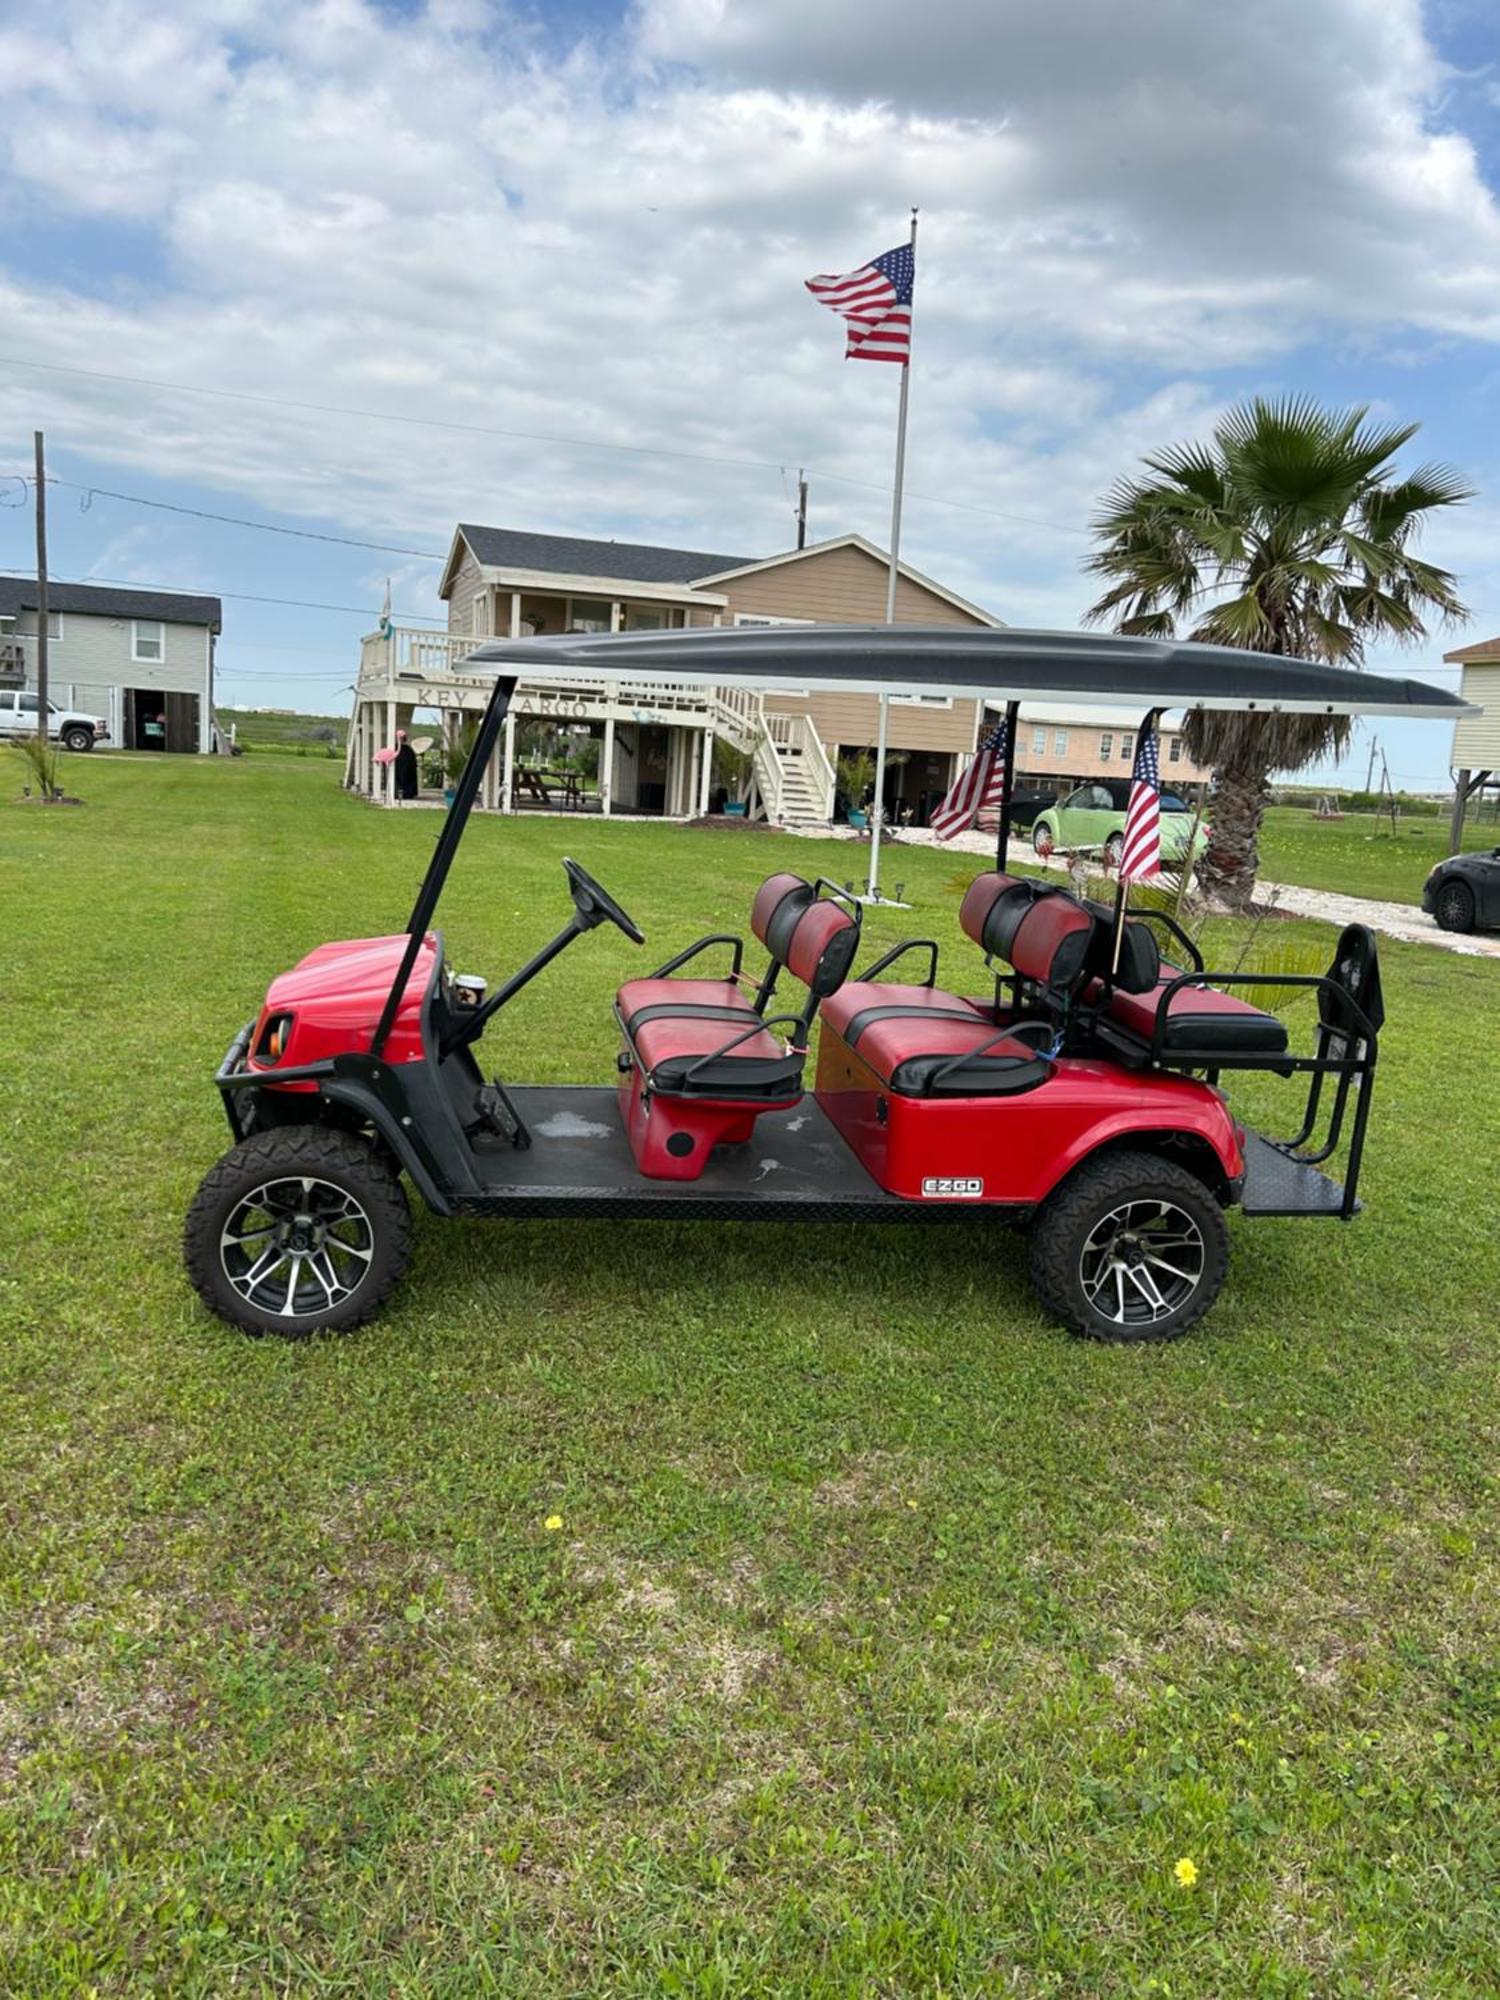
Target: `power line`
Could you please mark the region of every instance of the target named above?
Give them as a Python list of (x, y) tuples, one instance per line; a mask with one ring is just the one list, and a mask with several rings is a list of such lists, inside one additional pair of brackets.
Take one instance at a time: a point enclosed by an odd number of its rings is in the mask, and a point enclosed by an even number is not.
[[(567, 449), (599, 451), (782, 474), (790, 458), (776, 461), (689, 452), (676, 448), (621, 443), (617, 441), (532, 432), (445, 419), (265, 395), (45, 362), (0, 354), (0, 364), (37, 371), (285, 409), (558, 446)], [(1067, 534), (1087, 535), (1089, 530), (907, 488), (905, 498)], [(810, 465), (807, 470), (820, 478), (889, 496), (892, 487)]]
[[(231, 525), (293, 538), (400, 555), (438, 562), (444, 560), (444, 552), (428, 551), (283, 526), (181, 505), (48, 475), (46, 484), (80, 492), (85, 495), (81, 511), (87, 512), (96, 496), (227, 525)], [(22, 477), (17, 474), (6, 474), (2, 477)]]

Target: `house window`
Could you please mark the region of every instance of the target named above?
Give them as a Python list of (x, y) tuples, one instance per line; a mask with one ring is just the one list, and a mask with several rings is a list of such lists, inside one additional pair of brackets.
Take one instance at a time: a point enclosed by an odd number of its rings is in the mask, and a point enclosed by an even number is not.
[[(62, 613), (50, 610), (47, 617), (47, 633), (50, 641), (61, 641), (63, 634)], [(37, 632), (36, 613), (30, 613), (29, 631), (24, 636), (32, 636)], [(15, 621), (11, 619), (10, 624), (14, 627)]]
[(658, 609), (631, 606), (625, 608), (623, 616), (623, 628), (628, 631), (662, 630), (665, 623), (664, 613)]
[(160, 663), (164, 660), (165, 648), (165, 634), (163, 621), (135, 620), (132, 624), (132, 661), (139, 663)]
[(1179, 763), (1182, 759), (1182, 739), (1174, 734), (1169, 740), (1169, 746), (1168, 757), (1169, 763)]
[(1113, 750), (1113, 732), (1106, 732), (1101, 734), (1099, 742), (1099, 757), (1101, 761), (1107, 761), (1111, 758)]
[(1068, 732), (1059, 729), (1054, 735), (1054, 755), (1060, 758), (1066, 756), (1068, 749)]
[(489, 636), (489, 600), (487, 592), (481, 592), (473, 598), (471, 606), (471, 634), (476, 637)]
[(568, 629), (574, 632), (591, 633), (604, 633), (612, 630), (611, 609), (610, 602), (605, 600), (568, 599)]
[(1120, 755), (1121, 761), (1131, 762), (1134, 752), (1134, 738), (1133, 733), (1126, 733), (1121, 736)]
[(1032, 743), (1032, 751), (1034, 755), (1045, 756), (1047, 743), (1047, 730), (1043, 727), (1033, 728)]
[(939, 695), (904, 693), (906, 694), (891, 693), (890, 700), (893, 705), (911, 705), (945, 709), (952, 708), (952, 697)]

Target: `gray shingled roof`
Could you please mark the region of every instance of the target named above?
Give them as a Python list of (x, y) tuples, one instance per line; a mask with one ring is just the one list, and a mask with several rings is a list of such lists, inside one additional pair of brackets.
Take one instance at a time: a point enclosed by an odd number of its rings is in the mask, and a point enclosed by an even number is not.
[[(221, 631), (222, 610), (219, 598), (169, 592), (53, 581), (49, 585), (49, 608), (58, 612), (107, 617), (123, 617), (208, 626), (215, 632)], [(37, 588), (35, 578), (0, 577), (0, 617), (14, 617), (18, 611), (37, 609)]]
[(592, 540), (502, 529), (463, 523), (458, 528), (480, 563), (486, 567), (614, 578), (642, 583), (684, 584), (757, 561), (761, 557), (718, 554), (625, 542)]

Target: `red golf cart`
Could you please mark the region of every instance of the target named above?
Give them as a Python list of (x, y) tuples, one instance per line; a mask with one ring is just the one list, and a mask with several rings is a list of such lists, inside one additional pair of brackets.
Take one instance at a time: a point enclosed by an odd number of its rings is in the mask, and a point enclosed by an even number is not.
[[(1028, 1224), (1032, 1280), (1049, 1313), (1077, 1332), (1115, 1340), (1166, 1340), (1199, 1321), (1221, 1289), (1229, 1251), (1225, 1215), (1352, 1217), (1383, 1015), (1374, 937), (1351, 925), (1321, 977), (1214, 973), (1170, 915), (1090, 904), (1061, 886), (1009, 874), (1004, 802), (995, 867), (975, 874), (960, 911), (970, 950), (941, 968), (936, 942), (914, 938), (857, 970), (862, 906), (833, 883), (779, 872), (762, 884), (747, 915), (756, 963), (735, 934), (697, 939), (613, 997), (621, 1044), (615, 1077), (589, 1086), (525, 1086), (484, 1075), (475, 1051), (494, 1018), (573, 940), (606, 921), (643, 944), (637, 924), (583, 867), (563, 861), (572, 913), (553, 941), (495, 989), (449, 968), (432, 918), (519, 677), (927, 693), (1006, 700), (1014, 746), (1019, 705), (1027, 696), (1272, 711), (1453, 717), (1464, 705), (1443, 690), (1313, 664), (1187, 644), (1018, 631), (830, 628), (697, 631), (499, 641), (471, 655), (465, 671), (497, 675), (475, 743), (404, 933), (324, 945), (272, 981), (260, 1010), (235, 1038), (216, 1077), (235, 1143), (203, 1181), (185, 1224), (190, 1278), (211, 1309), (244, 1330), (295, 1335), (356, 1325), (377, 1312), (405, 1270), (412, 1236), (403, 1176), (437, 1215), (928, 1225)], [(1246, 1069), (1309, 1080), (1295, 1134), (1272, 1141), (1237, 1120), (1221, 1082)], [(1295, 1047), (1283, 1021), (1234, 992), (1250, 984), (1314, 989), (1310, 1046)], [(1343, 1145), (1341, 1180), (1321, 1171)]]

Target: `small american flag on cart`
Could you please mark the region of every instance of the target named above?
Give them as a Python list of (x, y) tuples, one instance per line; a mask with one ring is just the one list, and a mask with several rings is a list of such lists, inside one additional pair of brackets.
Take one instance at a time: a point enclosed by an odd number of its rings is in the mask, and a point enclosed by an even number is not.
[(940, 839), (947, 840), (975, 825), (981, 812), (998, 811), (1001, 803), (1008, 730), (1003, 718), (983, 736), (978, 748), (951, 789), (931, 817), (930, 826)]
[(910, 359), (911, 317), (914, 288), (915, 251), (909, 243), (881, 255), (848, 275), (820, 275), (804, 282), (815, 298), (847, 321), (846, 357), (905, 363)]
[(1149, 723), (1140, 733), (1134, 764), (1118, 874), (1121, 882), (1157, 877), (1161, 871), (1159, 810), (1160, 788), (1159, 739), (1154, 725)]

